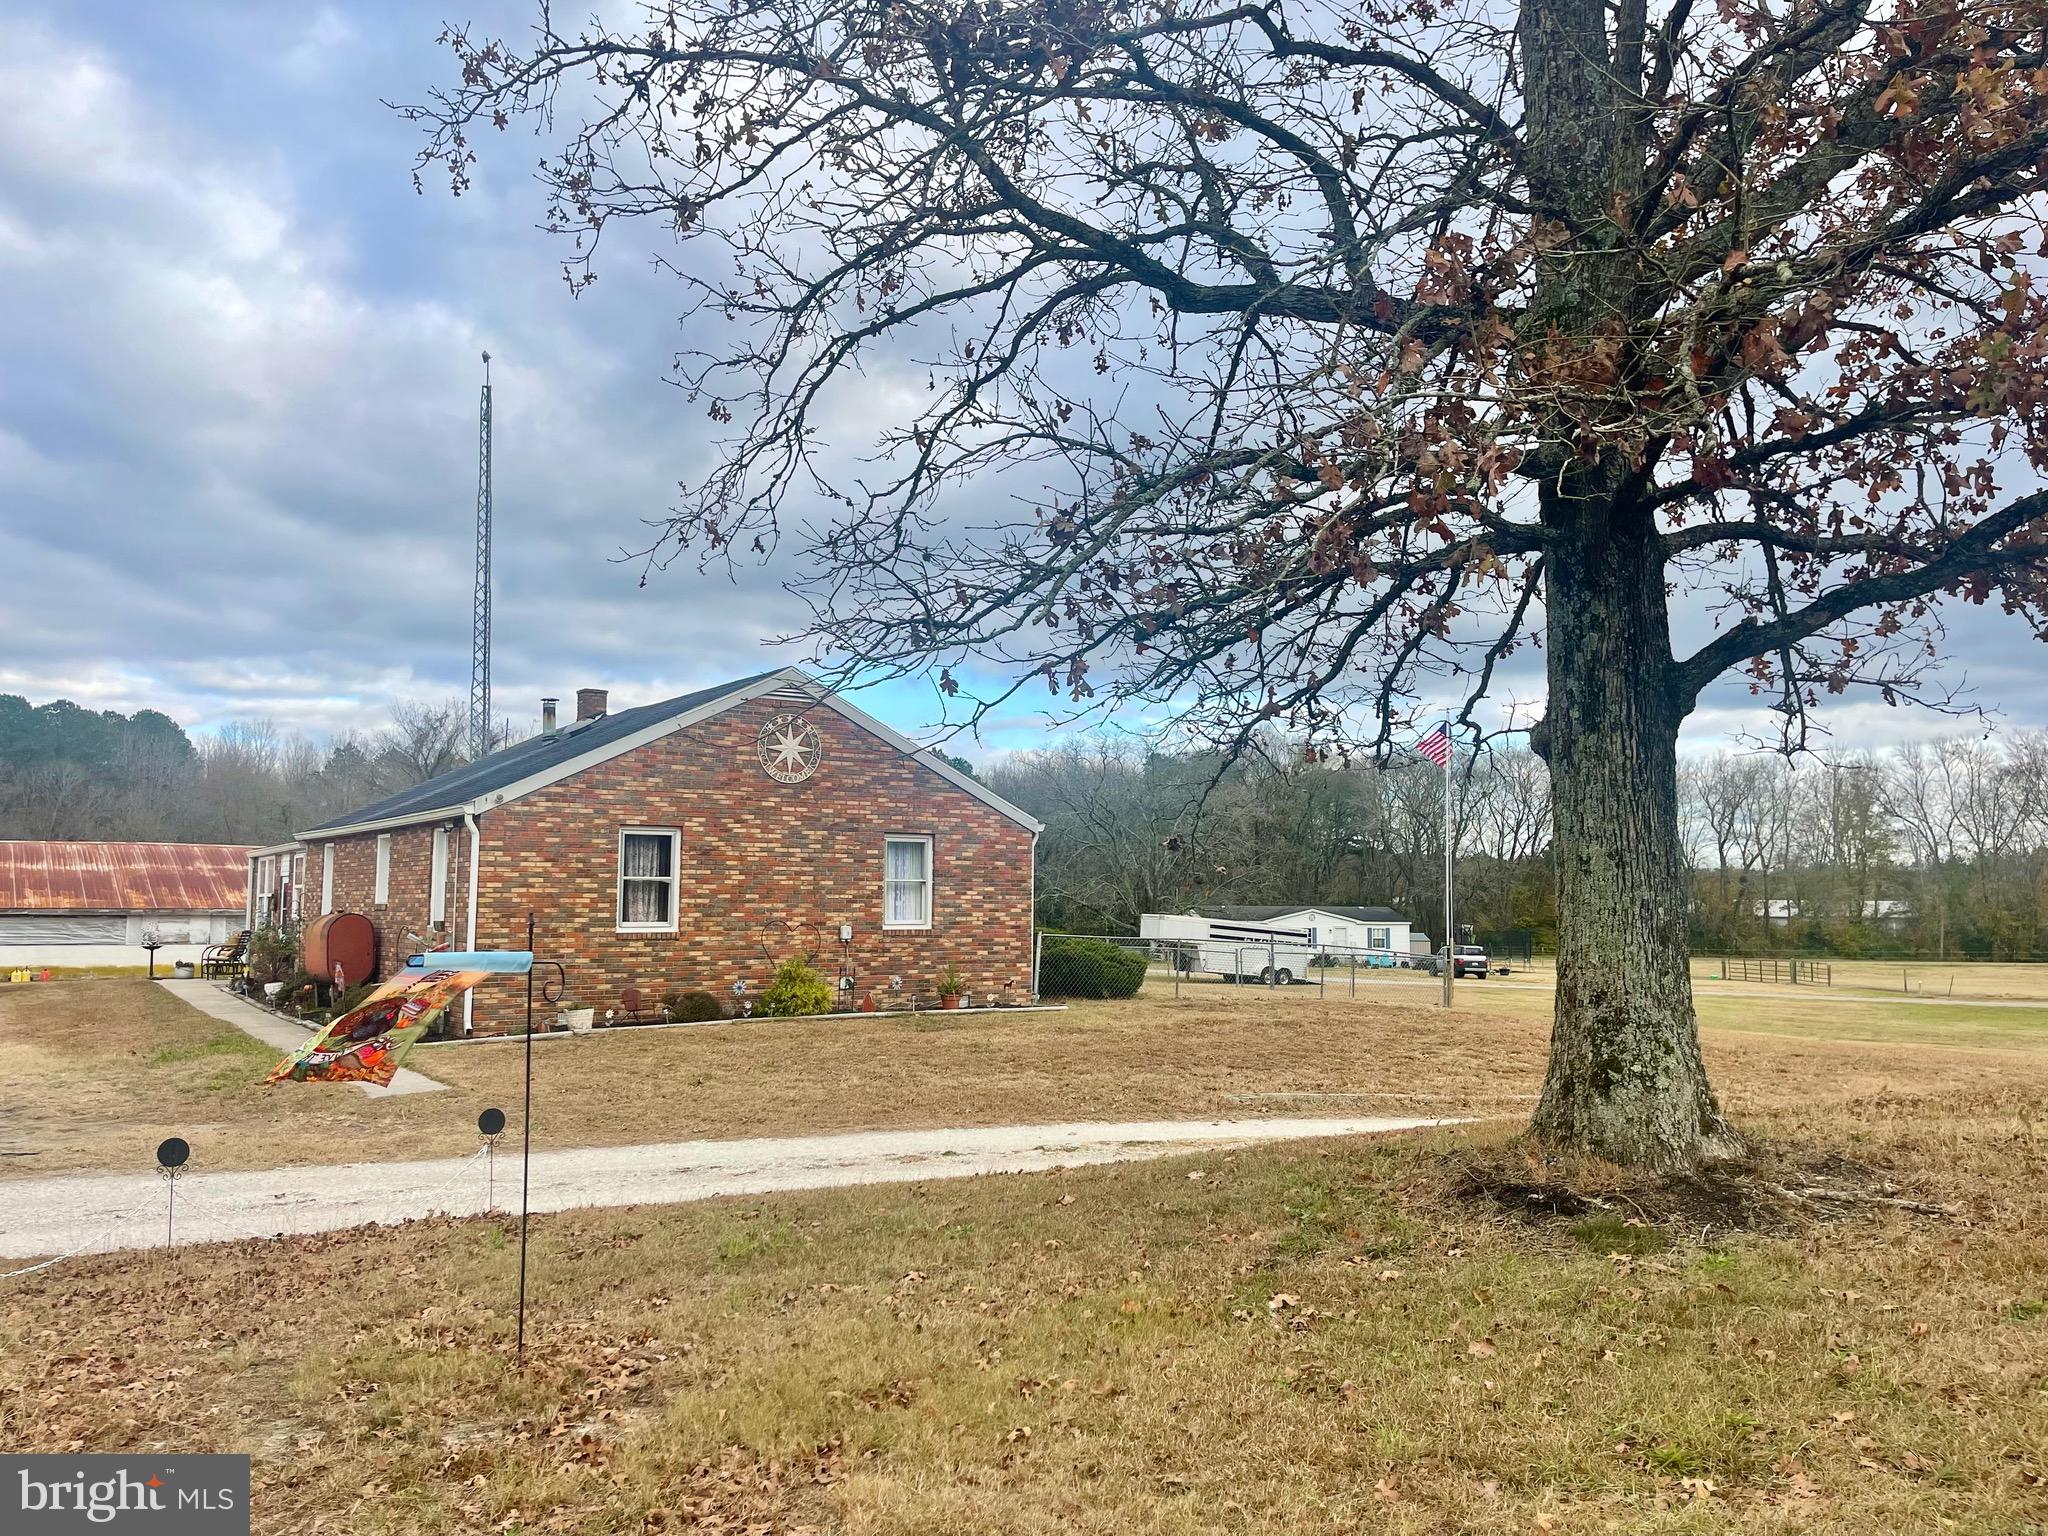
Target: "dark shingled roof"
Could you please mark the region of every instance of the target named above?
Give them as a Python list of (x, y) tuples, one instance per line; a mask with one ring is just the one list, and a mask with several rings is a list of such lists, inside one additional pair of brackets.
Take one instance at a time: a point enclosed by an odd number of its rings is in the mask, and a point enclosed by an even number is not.
[(474, 762), (336, 817), (314, 832), (387, 820), (454, 807), (577, 759), (599, 747), (742, 690), (785, 669), (777, 668), (663, 701), (620, 711), (564, 727), (553, 737), (539, 735), (517, 742)]
[(1288, 906), (1232, 905), (1198, 908), (1200, 916), (1230, 921), (1263, 922), (1311, 910), (1324, 912), (1358, 922), (1371, 923), (1406, 923), (1410, 920), (1403, 914), (1391, 908), (1382, 906), (1344, 906), (1313, 903), (1300, 903)]

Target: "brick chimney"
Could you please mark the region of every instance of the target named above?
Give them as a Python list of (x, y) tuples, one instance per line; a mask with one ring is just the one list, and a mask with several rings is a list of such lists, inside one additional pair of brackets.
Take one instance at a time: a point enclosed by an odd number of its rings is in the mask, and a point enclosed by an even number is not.
[(543, 736), (552, 737), (558, 733), (557, 714), (558, 699), (553, 697), (544, 697), (541, 701), (541, 732)]
[(600, 688), (578, 688), (576, 696), (576, 720), (580, 722), (598, 718), (607, 712), (608, 690)]

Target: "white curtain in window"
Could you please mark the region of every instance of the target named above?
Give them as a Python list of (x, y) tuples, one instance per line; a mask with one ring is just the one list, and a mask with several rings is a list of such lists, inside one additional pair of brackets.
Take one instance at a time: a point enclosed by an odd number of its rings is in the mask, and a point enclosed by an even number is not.
[(672, 862), (673, 842), (667, 834), (626, 834), (622, 860), (622, 920), (627, 923), (666, 924), (670, 919), (669, 901), (673, 873)]
[(885, 877), (887, 921), (893, 924), (921, 924), (928, 921), (928, 846), (921, 841), (891, 841), (887, 844)]

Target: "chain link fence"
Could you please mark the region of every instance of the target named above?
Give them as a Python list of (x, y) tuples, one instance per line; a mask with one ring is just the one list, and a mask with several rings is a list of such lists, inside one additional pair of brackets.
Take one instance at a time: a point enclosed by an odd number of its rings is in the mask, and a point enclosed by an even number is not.
[[(1262, 943), (1206, 942), (1144, 938), (1126, 935), (1085, 935), (1039, 932), (1034, 949), (1034, 996), (1048, 1000), (1118, 998), (1163, 992), (1177, 997), (1209, 988), (1313, 988), (1323, 996), (1368, 994), (1375, 985), (1422, 980), (1429, 975), (1429, 957), (1360, 947), (1291, 944), (1279, 938)], [(1495, 973), (1527, 962), (1517, 957)]]

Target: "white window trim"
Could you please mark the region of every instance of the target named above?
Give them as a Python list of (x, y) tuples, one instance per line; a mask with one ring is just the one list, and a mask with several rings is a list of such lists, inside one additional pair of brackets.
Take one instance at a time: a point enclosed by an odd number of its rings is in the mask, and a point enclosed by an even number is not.
[(377, 836), (375, 847), (375, 867), (373, 903), (380, 906), (389, 905), (390, 892), (392, 834), (383, 832)]
[(450, 842), (449, 830), (445, 827), (433, 828), (428, 919), (430, 924), (445, 924), (447, 919)]
[[(679, 931), (681, 830), (673, 827), (635, 825), (619, 828), (615, 851), (615, 930), (622, 933), (675, 933)], [(629, 835), (667, 836), (671, 845), (669, 884), (668, 920), (661, 923), (629, 923), (624, 917), (624, 896), (626, 876), (624, 868), (626, 840)]]
[[(889, 834), (884, 837), (882, 892), (882, 928), (889, 931), (929, 931), (933, 926), (936, 904), (936, 875), (932, 836), (917, 834)], [(889, 888), (892, 883), (888, 874), (888, 846), (897, 843), (921, 843), (925, 851), (924, 871), (925, 901), (925, 919), (916, 923), (894, 922), (889, 919)]]
[(334, 907), (335, 853), (335, 845), (330, 842), (323, 845), (321, 908), (322, 915), (332, 914)]

